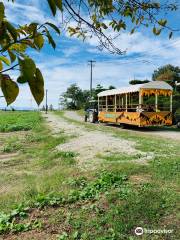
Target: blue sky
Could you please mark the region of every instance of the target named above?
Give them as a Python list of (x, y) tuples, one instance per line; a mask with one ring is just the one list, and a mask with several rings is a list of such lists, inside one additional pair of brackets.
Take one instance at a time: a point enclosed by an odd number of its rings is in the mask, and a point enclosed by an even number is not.
[[(88, 39), (85, 43), (75, 38), (71, 38), (67, 35), (59, 36), (54, 35), (57, 45), (55, 52), (47, 43), (40, 53), (31, 51), (31, 55), (41, 69), (45, 79), (45, 86), (48, 90), (48, 102), (57, 108), (59, 95), (63, 93), (70, 84), (77, 83), (82, 89), (89, 89), (90, 69), (86, 61), (92, 59), (96, 61), (93, 71), (93, 87), (100, 83), (104, 86), (113, 85), (119, 87), (128, 85), (129, 80), (135, 79), (151, 79), (152, 71), (158, 67), (169, 63), (180, 67), (180, 32), (177, 32), (171, 40), (168, 39), (168, 34), (163, 33), (160, 37), (153, 36), (150, 30), (146, 29), (142, 29), (132, 35), (123, 32), (115, 42), (117, 46), (123, 50), (127, 50), (126, 55), (122, 56), (112, 55), (106, 51), (100, 52), (97, 48), (97, 38)], [(7, 18), (13, 23), (25, 24), (33, 21), (41, 23), (48, 21), (60, 23), (59, 17), (53, 18), (49, 10), (47, 9), (46, 0), (31, 0), (27, 1), (17, 0), (12, 4), (5, 0), (5, 4), (7, 9), (6, 14)], [(20, 94), (13, 106), (18, 107), (28, 106), (37, 107), (32, 97), (27, 85), (20, 85)], [(178, 27), (180, 20), (180, 10), (175, 13), (171, 14), (168, 18), (169, 23), (174, 27)], [(5, 106), (5, 102), (1, 98), (0, 107)], [(18, 74), (11, 72), (15, 80)]]

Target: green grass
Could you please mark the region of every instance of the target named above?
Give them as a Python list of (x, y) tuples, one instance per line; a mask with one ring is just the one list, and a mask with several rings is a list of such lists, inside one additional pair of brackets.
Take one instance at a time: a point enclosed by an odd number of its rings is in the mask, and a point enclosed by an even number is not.
[[(45, 125), (39, 113), (30, 112), (26, 113), (18, 113), (19, 122), (28, 123), (29, 119), (37, 119), (31, 131), (27, 131), (18, 135), (13, 132), (9, 138), (6, 138), (2, 147), (1, 154), (18, 153), (18, 155), (9, 159), (3, 163), (0, 162), (0, 173), (1, 177), (0, 182), (0, 187), (3, 186), (3, 194), (0, 194), (0, 211), (7, 211), (11, 209), (17, 204), (22, 202), (33, 201), (39, 193), (47, 194), (52, 191), (61, 191), (62, 183), (67, 176), (72, 172), (71, 166), (77, 165), (76, 164), (74, 159), (76, 154), (71, 152), (60, 152), (55, 149), (56, 146), (67, 141), (69, 139), (64, 134), (60, 134), (56, 137), (52, 136), (50, 131)], [(8, 119), (6, 115), (6, 125), (10, 125), (14, 120), (14, 115), (8, 112)], [(30, 122), (31, 125), (33, 122)]]
[(11, 136), (13, 137), (9, 137), (6, 141), (6, 142), (3, 147), (3, 152), (5, 153), (9, 153), (14, 152), (20, 150), (24, 149), (23, 148), (23, 145), (17, 136)]
[[(61, 152), (56, 150), (56, 146), (70, 140), (63, 131), (53, 136), (41, 118), (38, 116), (39, 122), (32, 130), (27, 132), (23, 138), (19, 136), (13, 136), (4, 143), (5, 149), (11, 149), (4, 152), (18, 152), (18, 156), (0, 167), (0, 188), (6, 186), (5, 191), (0, 196), (0, 210), (7, 213), (0, 218), (0, 232), (18, 232), (31, 231), (32, 229), (39, 228), (38, 232), (51, 231), (57, 233), (57, 239), (108, 240), (131, 240), (138, 239), (134, 234), (134, 229), (138, 226), (144, 227), (148, 229), (173, 229), (172, 235), (145, 234), (141, 239), (179, 239), (178, 232), (178, 203), (179, 169), (180, 151), (178, 142), (153, 137), (126, 131), (109, 128), (103, 126), (80, 123), (76, 121), (71, 121), (76, 125), (84, 125), (86, 129), (92, 131), (97, 130), (113, 134), (116, 138), (129, 140), (135, 142), (135, 148), (144, 154), (113, 154), (99, 153), (97, 157), (102, 159), (102, 166), (96, 170), (80, 171), (76, 163), (76, 156), (79, 154), (72, 152)], [(145, 165), (134, 162), (142, 157), (149, 152), (153, 152), (154, 158)], [(17, 142), (17, 146), (11, 145), (14, 141)], [(57, 113), (62, 118), (64, 113)], [(15, 211), (15, 216), (11, 213)], [(37, 235), (33, 235), (35, 239)], [(39, 216), (36, 218), (32, 216)]]
[(40, 116), (38, 112), (6, 112), (0, 111), (0, 132), (6, 132), (21, 131), (25, 131), (30, 130), (36, 127), (40, 120)]
[(121, 153), (123, 154), (113, 153), (115, 154), (110, 153), (112, 154), (107, 155), (109, 154), (98, 154), (97, 157), (105, 160), (108, 162), (112, 163), (113, 161), (114, 163), (121, 162), (137, 161), (136, 160), (138, 161), (140, 158), (144, 157), (144, 156), (140, 154), (130, 155)]
[[(176, 239), (178, 235), (176, 223), (178, 222), (178, 199), (180, 155), (179, 142), (158, 137), (142, 135), (141, 133), (134, 133), (133, 131), (119, 130), (100, 125), (95, 125), (83, 123), (73, 120), (72, 122), (78, 125), (82, 125), (89, 130), (98, 130), (112, 134), (118, 138), (133, 141), (136, 143), (136, 149), (139, 150), (145, 154), (149, 152), (154, 154), (154, 158), (150, 160), (148, 165), (140, 165), (132, 161), (137, 160), (142, 157), (138, 155), (110, 154), (100, 154), (96, 157), (104, 159), (103, 166), (107, 171), (117, 171), (125, 174), (130, 178), (133, 176), (138, 176), (142, 181), (136, 183), (136, 180), (129, 190), (131, 194), (119, 204), (119, 190), (117, 194), (110, 191), (109, 195), (115, 203), (112, 207), (108, 218), (109, 211), (106, 212), (106, 221), (115, 229), (112, 234), (122, 233), (117, 237), (109, 237), (108, 239), (128, 239), (133, 234), (129, 233), (138, 225), (151, 228), (163, 228), (164, 221), (166, 224), (166, 228), (174, 229), (174, 235), (172, 235), (172, 239)], [(64, 116), (63, 113), (56, 113), (58, 114), (69, 122), (71, 122), (71, 120)], [(159, 239), (166, 239), (166, 236), (159, 236)], [(120, 212), (117, 218), (114, 216), (116, 212)], [(146, 187), (146, 180), (150, 183)], [(140, 189), (142, 185), (145, 190)], [(167, 220), (172, 218), (172, 222)], [(105, 235), (102, 239), (107, 239)], [(104, 230), (104, 228), (100, 234), (101, 235)], [(155, 240), (158, 236), (154, 236)], [(110, 218), (112, 214), (113, 219)]]
[(81, 109), (76, 111), (78, 115), (82, 116), (83, 117), (84, 117), (85, 111), (84, 109)]

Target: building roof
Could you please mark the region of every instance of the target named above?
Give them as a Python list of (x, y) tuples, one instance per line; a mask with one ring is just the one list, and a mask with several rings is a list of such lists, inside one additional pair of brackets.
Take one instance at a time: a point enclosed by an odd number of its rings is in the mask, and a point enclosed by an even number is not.
[(150, 82), (142, 84), (132, 85), (118, 89), (115, 89), (103, 91), (98, 94), (98, 97), (108, 96), (112, 95), (123, 94), (127, 93), (138, 92), (142, 89), (154, 89), (169, 90), (173, 90), (173, 88), (167, 83), (163, 81), (152, 81)]

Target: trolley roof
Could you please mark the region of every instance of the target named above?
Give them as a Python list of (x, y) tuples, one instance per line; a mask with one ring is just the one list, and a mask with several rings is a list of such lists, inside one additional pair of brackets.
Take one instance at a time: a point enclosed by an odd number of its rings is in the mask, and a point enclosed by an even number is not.
[(98, 97), (108, 96), (112, 95), (123, 94), (135, 92), (139, 92), (142, 89), (154, 89), (169, 90), (173, 90), (173, 88), (167, 83), (163, 81), (153, 81), (151, 82), (150, 82), (143, 84), (132, 85), (127, 87), (124, 87), (119, 89), (115, 89), (103, 91), (98, 94)]

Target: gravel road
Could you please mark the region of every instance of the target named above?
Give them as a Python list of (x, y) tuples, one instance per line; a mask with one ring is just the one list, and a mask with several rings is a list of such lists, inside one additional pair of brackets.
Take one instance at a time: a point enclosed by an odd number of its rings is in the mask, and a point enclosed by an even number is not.
[[(153, 153), (144, 153), (140, 151), (135, 148), (135, 142), (115, 137), (110, 133), (105, 133), (101, 131), (97, 130), (89, 131), (91, 130), (87, 129), (82, 125), (78, 125), (65, 120), (65, 119), (52, 113), (49, 113), (43, 117), (45, 117), (54, 134), (61, 132), (70, 137), (70, 139), (67, 143), (58, 145), (56, 150), (63, 151), (68, 151), (77, 153), (77, 163), (81, 169), (86, 170), (97, 168), (97, 166), (103, 162), (102, 158), (98, 156), (100, 156), (117, 153), (129, 155), (136, 155), (141, 156), (134, 161), (141, 164), (146, 164), (148, 160), (153, 158)], [(68, 112), (65, 114), (69, 117), (75, 116), (73, 119), (80, 120), (80, 117), (73, 112)]]
[[(143, 134), (150, 135), (154, 136), (154, 135), (165, 138), (172, 139), (176, 141), (180, 141), (180, 131), (176, 131), (176, 127), (174, 130), (162, 129), (162, 130), (158, 128), (159, 129), (155, 129), (141, 128), (136, 127), (128, 129), (123, 129), (118, 126), (112, 126), (117, 128), (117, 130), (122, 131), (130, 131), (137, 132), (139, 134)], [(84, 121), (83, 117), (79, 115), (74, 111), (67, 111), (65, 114), (65, 116), (71, 119), (78, 121)]]

